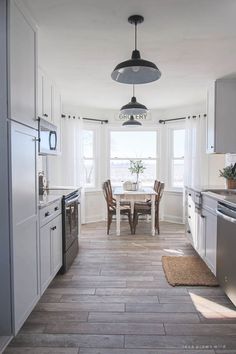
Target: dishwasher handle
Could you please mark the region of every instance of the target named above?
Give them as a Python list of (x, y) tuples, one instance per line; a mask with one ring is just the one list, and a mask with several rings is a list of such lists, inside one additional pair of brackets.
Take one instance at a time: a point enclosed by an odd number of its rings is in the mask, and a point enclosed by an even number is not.
[(236, 225), (236, 219), (227, 215), (226, 215), (219, 210), (217, 208), (216, 211), (217, 216), (221, 217), (222, 218), (227, 221), (232, 222), (230, 223), (235, 223)]

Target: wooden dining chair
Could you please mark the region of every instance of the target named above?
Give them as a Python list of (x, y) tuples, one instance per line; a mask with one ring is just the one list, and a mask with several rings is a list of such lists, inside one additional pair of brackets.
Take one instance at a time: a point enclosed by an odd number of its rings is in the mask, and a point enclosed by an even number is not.
[[(142, 202), (135, 202), (134, 204), (133, 225), (133, 231), (135, 235), (137, 225), (138, 223), (139, 216), (144, 215), (151, 215), (151, 202), (149, 199), (148, 201)], [(156, 193), (155, 200), (155, 229), (157, 230), (158, 234), (160, 234), (159, 215), (159, 208), (164, 189), (164, 183), (156, 180), (154, 183), (154, 189), (157, 194)]]
[[(113, 196), (113, 194), (112, 187), (110, 179), (109, 179), (106, 181), (108, 185), (109, 193), (111, 194), (112, 198), (112, 199), (114, 202), (115, 204), (116, 202), (116, 200)], [(130, 206), (131, 205), (130, 201), (122, 200), (120, 201), (120, 205), (126, 205)]]
[[(111, 224), (113, 215), (116, 215), (116, 202), (115, 204), (107, 181), (103, 183), (103, 191), (107, 206), (107, 234), (109, 234)], [(133, 233), (133, 226), (131, 214), (131, 209), (130, 205), (121, 205), (120, 208), (120, 214), (123, 215), (127, 215), (128, 217), (131, 233), (132, 235)]]

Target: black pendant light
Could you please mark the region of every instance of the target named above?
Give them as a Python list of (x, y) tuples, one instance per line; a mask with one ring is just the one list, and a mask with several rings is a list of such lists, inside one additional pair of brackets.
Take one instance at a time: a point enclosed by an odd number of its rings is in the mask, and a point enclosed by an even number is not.
[(135, 116), (141, 116), (146, 115), (148, 110), (146, 106), (138, 102), (137, 101), (135, 95), (135, 87), (133, 84), (133, 97), (132, 97), (130, 102), (122, 107), (120, 111), (121, 116), (122, 115)]
[(133, 50), (131, 59), (123, 62), (117, 65), (111, 75), (112, 79), (118, 82), (128, 84), (142, 84), (151, 82), (155, 81), (159, 79), (161, 75), (161, 73), (157, 67), (154, 63), (143, 59), (141, 59), (140, 53), (137, 49), (137, 24), (143, 23), (144, 19), (143, 16), (137, 15), (133, 15), (128, 18), (128, 20), (130, 23), (135, 25), (135, 49)]
[(135, 120), (133, 115), (131, 115), (129, 119), (122, 124), (122, 126), (140, 126), (142, 125), (141, 122), (140, 122), (136, 120)]

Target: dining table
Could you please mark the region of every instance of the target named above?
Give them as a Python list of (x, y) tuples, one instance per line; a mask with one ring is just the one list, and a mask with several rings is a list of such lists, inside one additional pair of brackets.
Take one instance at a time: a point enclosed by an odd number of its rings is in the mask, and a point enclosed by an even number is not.
[(139, 200), (143, 200), (147, 198), (151, 200), (151, 232), (152, 236), (155, 236), (155, 200), (156, 194), (157, 194), (153, 188), (149, 187), (144, 187), (134, 191), (130, 191), (126, 190), (125, 191), (123, 187), (114, 187), (113, 192), (113, 194), (116, 199), (116, 235), (120, 237), (120, 204), (121, 198), (123, 198), (131, 202), (131, 210), (133, 214), (134, 206), (134, 202)]

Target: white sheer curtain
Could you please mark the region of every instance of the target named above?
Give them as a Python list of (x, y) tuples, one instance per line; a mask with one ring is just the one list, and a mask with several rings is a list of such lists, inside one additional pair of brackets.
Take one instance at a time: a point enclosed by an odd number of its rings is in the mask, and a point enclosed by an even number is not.
[(185, 186), (189, 187), (200, 186), (206, 185), (208, 179), (206, 147), (206, 119), (203, 115), (201, 116), (196, 116), (196, 118), (187, 118), (186, 121), (185, 149), (185, 155), (184, 166), (185, 171), (184, 175), (185, 179)]
[[(48, 177), (50, 186), (64, 186), (83, 187), (83, 155), (82, 140), (83, 124), (83, 120), (76, 117), (77, 118), (63, 118), (61, 126), (61, 155), (54, 157), (53, 156), (48, 158)], [(82, 224), (84, 221), (84, 190), (82, 187), (81, 210), (81, 214)]]

